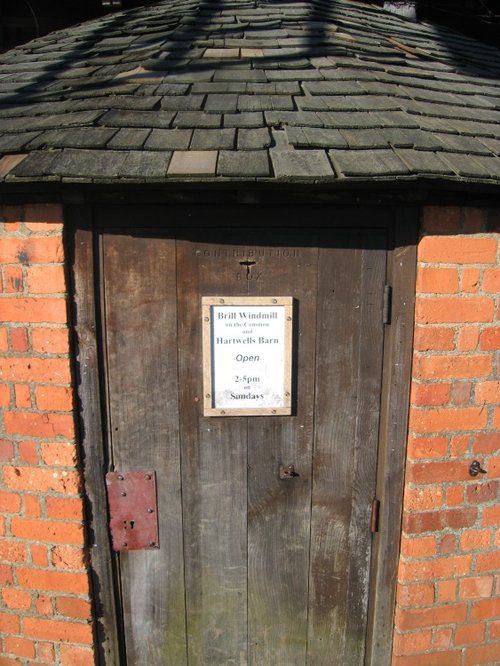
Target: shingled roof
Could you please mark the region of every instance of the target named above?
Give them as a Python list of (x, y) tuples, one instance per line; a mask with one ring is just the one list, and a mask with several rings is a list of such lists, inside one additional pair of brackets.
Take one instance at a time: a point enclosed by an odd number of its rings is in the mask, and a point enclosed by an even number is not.
[(474, 181), (500, 185), (500, 51), (441, 28), (412, 23), (371, 5), (343, 0), (317, 2), (169, 0), (112, 15), (45, 36), (4, 54), (0, 61), (0, 177), (7, 183), (37, 183), (45, 181), (108, 183), (163, 183), (185, 181), (296, 181), (338, 184), (346, 181), (405, 180)]

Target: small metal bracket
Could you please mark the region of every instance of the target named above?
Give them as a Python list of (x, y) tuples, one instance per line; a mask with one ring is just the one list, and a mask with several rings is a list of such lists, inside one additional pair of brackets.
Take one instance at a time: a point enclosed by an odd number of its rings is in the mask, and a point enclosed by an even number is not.
[(159, 538), (157, 512), (156, 476), (155, 471), (148, 471), (118, 472), (110, 472), (106, 474), (106, 480), (110, 517), (110, 527), (113, 549), (119, 551), (159, 548)]

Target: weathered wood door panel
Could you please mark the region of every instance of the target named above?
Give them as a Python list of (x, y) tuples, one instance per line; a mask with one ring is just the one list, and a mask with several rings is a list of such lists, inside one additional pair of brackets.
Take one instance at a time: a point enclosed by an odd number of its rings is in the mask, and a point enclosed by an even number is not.
[[(383, 339), (382, 309), (386, 266), (385, 230), (252, 230), (252, 234), (234, 230), (147, 232), (131, 227), (127, 230), (103, 229), (100, 238), (102, 281), (102, 333), (106, 373), (110, 458), (116, 470), (156, 469), (161, 548), (120, 553), (118, 569), (126, 663), (141, 666), (200, 666), (217, 665), (288, 666), (357, 665), (364, 664), (371, 550), (370, 511), (375, 494)], [(293, 416), (203, 417), (201, 318), (202, 296), (293, 296), (295, 305), (293, 350), (294, 407)], [(293, 463), (297, 476), (280, 480), (279, 467)]]

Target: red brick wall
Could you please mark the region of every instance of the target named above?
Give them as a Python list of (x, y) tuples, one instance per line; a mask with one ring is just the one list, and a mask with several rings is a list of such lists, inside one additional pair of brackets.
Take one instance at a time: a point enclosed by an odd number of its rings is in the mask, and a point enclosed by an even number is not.
[[(498, 503), (500, 468), (500, 310), (499, 224), (500, 214), (471, 208), (448, 208), (428, 207), (424, 209), (422, 233), (418, 248), (417, 293), (413, 369), (401, 553), (395, 620), (394, 666), (470, 666), (478, 664), (500, 664), (500, 507)], [(478, 460), (487, 473), (472, 478), (468, 470), (472, 460)]]
[(74, 427), (68, 340), (66, 286), (62, 237), (62, 209), (54, 204), (0, 208), (0, 550), (0, 666), (23, 664), (58, 664), (81, 666), (93, 664), (88, 583), (83, 545), (82, 505)]

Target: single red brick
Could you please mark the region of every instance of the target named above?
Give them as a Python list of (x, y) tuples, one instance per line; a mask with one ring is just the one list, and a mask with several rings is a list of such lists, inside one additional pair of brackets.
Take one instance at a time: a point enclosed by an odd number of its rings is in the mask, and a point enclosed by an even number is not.
[[(38, 642), (38, 653), (39, 659), (41, 659), (44, 663), (51, 664), (55, 663), (55, 659), (54, 648), (53, 643), (45, 642)], [(70, 646), (73, 647), (77, 646)]]
[(15, 634), (19, 634), (20, 624), (20, 619), (19, 615), (4, 612), (0, 612), (0, 627), (2, 627), (2, 632), (6, 633)]
[(450, 580), (444, 580), (436, 581), (436, 591), (437, 589), (436, 601), (443, 603), (454, 602), (457, 598), (457, 582), (454, 578)]
[(81, 525), (65, 522), (57, 522), (46, 520), (38, 520), (13, 517), (11, 523), (11, 530), (13, 535), (22, 539), (30, 539), (40, 541), (45, 541), (50, 543), (73, 544), (83, 544), (83, 530)]
[(19, 357), (5, 357), (0, 359), (0, 376), (4, 381), (25, 382), (41, 382), (46, 383), (69, 384), (71, 380), (70, 374), (69, 361), (67, 358), (41, 358)]
[(498, 494), (498, 481), (486, 481), (481, 483), (476, 483), (467, 487), (467, 501), (473, 503), (482, 503), (487, 502), (496, 498)]
[(415, 383), (412, 385), (411, 396), (411, 404), (419, 406), (440, 406), (445, 405), (450, 401), (451, 388), (451, 384), (436, 384), (438, 383), (426, 384)]
[(80, 479), (78, 472), (59, 472), (52, 469), (47, 469), (31, 467), (4, 467), (4, 481), (7, 487), (12, 489), (34, 491), (46, 491), (51, 490), (65, 494), (75, 495), (79, 493)]
[(474, 439), (473, 452), (478, 453), (491, 454), (497, 452), (495, 451), (500, 451), (500, 433), (476, 433)]
[(475, 576), (477, 577), (464, 578), (459, 581), (459, 599), (467, 599), (485, 597), (490, 597), (493, 587), (493, 576)]
[(471, 438), (469, 435), (455, 435), (451, 437), (450, 446), (450, 453), (451, 457), (455, 458), (459, 458), (464, 456), (468, 451), (470, 446)]
[(433, 647), (439, 649), (445, 649), (451, 647), (452, 635), (452, 630), (449, 628), (443, 628), (439, 629), (436, 629), (434, 633)]
[(10, 405), (11, 397), (10, 388), (8, 384), (0, 383), (0, 407), (7, 407)]
[(426, 459), (441, 458), (446, 455), (448, 448), (448, 439), (445, 437), (438, 436), (434, 437), (411, 437), (409, 438), (407, 455), (410, 460), (415, 459)]
[(440, 651), (433, 654), (431, 653), (412, 655), (394, 656), (392, 662), (391, 666), (461, 666), (462, 663), (460, 651)]
[(68, 353), (69, 349), (69, 337), (67, 328), (48, 328), (34, 328), (32, 332), (32, 346), (34, 352), (59, 354)]
[(434, 512), (425, 512), (405, 514), (403, 518), (403, 530), (408, 534), (419, 534), (427, 532), (435, 532), (443, 528), (441, 513), (437, 511)]
[(448, 527), (454, 529), (458, 529), (472, 526), (475, 522), (477, 518), (477, 509), (473, 507), (466, 507), (462, 508), (459, 508), (447, 510), (442, 512), (442, 517), (443, 527)]
[(29, 293), (35, 294), (45, 293), (43, 294), (62, 293), (66, 293), (66, 282), (63, 264), (57, 264), (49, 266), (35, 266), (27, 268), (27, 281)]
[(21, 327), (18, 327), (10, 329), (11, 343), (11, 351), (21, 353), (28, 351), (29, 347), (29, 343), (28, 332), (26, 328)]
[(486, 620), (486, 619), (500, 616), (500, 596), (493, 599), (484, 599), (480, 601), (476, 601), (472, 606), (471, 617), (474, 620)]
[(470, 355), (466, 356), (446, 355), (434, 355), (416, 358), (414, 366), (414, 376), (419, 379), (435, 380), (448, 379), (473, 379), (490, 376), (492, 365), (490, 356), (486, 355)]
[(32, 638), (39, 639), (59, 641), (69, 643), (92, 644), (92, 629), (88, 624), (48, 619), (25, 617), (24, 624), (25, 635)]
[(490, 293), (500, 293), (500, 268), (489, 268), (484, 271), (483, 284), (483, 291)]
[(28, 464), (35, 465), (39, 464), (38, 448), (36, 443), (32, 441), (23, 441), (18, 443), (19, 451), (19, 455), (22, 461)]
[(5, 428), (7, 433), (33, 437), (50, 438), (63, 437), (69, 440), (75, 436), (73, 415), (69, 415), (45, 413), (25, 412), (18, 411), (16, 412), (5, 412), (4, 418), (5, 424)]
[(500, 569), (500, 552), (499, 550), (487, 553), (481, 553), (477, 555), (476, 562), (476, 571), (480, 573), (486, 572), (493, 571)]
[(83, 504), (81, 499), (74, 499), (53, 497), (47, 496), (46, 501), (47, 517), (55, 519), (64, 520), (83, 521)]
[(483, 510), (482, 514), (482, 519), (481, 523), (483, 526), (492, 525), (500, 525), (500, 504), (495, 506), (485, 507)]
[(439, 550), (440, 554), (454, 554), (457, 550), (456, 535), (451, 533), (452, 534), (447, 534), (443, 535), (440, 541)]
[(49, 566), (48, 551), (47, 547), (43, 545), (39, 544), (34, 544), (30, 547), (32, 559), (32, 563), (36, 566), (46, 568)]
[(426, 236), (421, 239), (418, 249), (418, 259), (420, 262), (435, 263), (443, 262), (450, 263), (455, 263), (460, 265), (467, 264), (494, 264), (496, 260), (497, 244), (495, 238), (481, 238), (465, 236)]
[(480, 404), (485, 403), (500, 403), (500, 380), (496, 381), (492, 381), (482, 382), (477, 383), (475, 390), (476, 403)]
[(17, 573), (17, 577), (20, 585), (28, 589), (69, 593), (69, 590), (75, 594), (84, 594), (88, 592), (88, 576), (84, 573), (72, 573), (64, 571), (38, 570), (23, 568), (18, 568)]
[(497, 642), (497, 644), (469, 647), (465, 649), (465, 659), (464, 666), (478, 666), (482, 664), (498, 664), (498, 661), (500, 653), (500, 646)]
[(464, 503), (465, 494), (465, 490), (463, 486), (459, 485), (454, 485), (456, 486), (451, 486), (446, 489), (446, 502), (448, 506), (455, 507), (460, 505)]
[(448, 293), (457, 293), (458, 289), (458, 272), (456, 268), (426, 267), (419, 267), (417, 272), (416, 287), (417, 293)]
[(33, 641), (19, 637), (7, 636), (4, 640), (4, 648), (6, 653), (12, 654), (22, 658), (26, 658), (31, 659), (35, 657), (35, 645)]
[(39, 496), (35, 495), (25, 494), (24, 497), (24, 517), (37, 518), (41, 516), (41, 509)]
[(25, 562), (27, 553), (26, 545), (22, 542), (15, 541), (9, 538), (2, 538), (0, 541), (0, 560), (2, 560), (10, 563), (17, 562)]
[(393, 651), (395, 655), (405, 655), (423, 652), (429, 649), (432, 644), (432, 631), (428, 630), (426, 631), (422, 631), (403, 634), (396, 632), (394, 636), (394, 642)]
[(454, 461), (437, 461), (430, 463), (415, 462), (408, 466), (408, 481), (418, 484), (429, 484), (450, 482), (457, 481), (466, 481), (470, 480), (469, 466), (470, 461), (465, 461), (458, 460)]
[(14, 446), (12, 441), (3, 439), (0, 439), (0, 460), (6, 461), (14, 459)]
[(5, 287), (4, 289), (6, 293), (18, 293), (23, 291), (23, 272), (21, 266), (10, 266), (5, 268)]
[(486, 351), (497, 351), (500, 347), (500, 327), (492, 327), (484, 330), (480, 333), (479, 342), (479, 346), (481, 350)]
[(409, 582), (434, 581), (440, 579), (445, 579), (456, 576), (462, 576), (470, 572), (471, 559), (471, 555), (456, 555), (458, 556), (443, 557), (427, 560), (418, 560), (406, 562), (400, 566), (400, 575), (405, 581)]
[(484, 322), (490, 322), (493, 320), (494, 308), (494, 302), (492, 298), (476, 296), (464, 297), (465, 296), (449, 297), (437, 296), (435, 297), (417, 298), (415, 312), (415, 321), (419, 324), (467, 323)]
[(21, 506), (21, 497), (18, 493), (14, 493), (10, 492), (0, 491), (0, 513), (19, 513)]
[(32, 599), (30, 593), (14, 587), (7, 587), (2, 590), (2, 596), (5, 606), (10, 609), (27, 610), (31, 609)]
[(51, 548), (52, 562), (55, 568), (60, 569), (70, 569), (77, 570), (85, 569), (86, 565), (85, 551), (81, 547), (77, 547), (64, 545), (58, 545)]
[(485, 427), (487, 420), (487, 411), (480, 407), (454, 407), (445, 409), (435, 408), (414, 408), (410, 414), (410, 430), (416, 433), (426, 434), (470, 430), (477, 430)]
[(420, 584), (398, 585), (397, 590), (397, 603), (401, 606), (427, 606), (433, 603), (435, 599), (434, 586), (431, 582), (424, 584)]
[(459, 232), (461, 225), (461, 208), (453, 206), (425, 206), (423, 210), (423, 222), (422, 220), (423, 229), (428, 232)]
[(442, 328), (422, 326), (416, 326), (414, 336), (414, 349), (417, 351), (452, 351), (454, 348), (454, 330), (451, 328)]
[(73, 645), (69, 645), (61, 644), (60, 651), (61, 665), (66, 666), (95, 666), (95, 660), (93, 650), (89, 648), (78, 647)]
[(465, 293), (475, 293), (478, 291), (481, 272), (479, 268), (464, 268), (461, 272), (461, 291)]
[(27, 322), (66, 323), (67, 319), (66, 306), (66, 302), (64, 298), (56, 297), (52, 298), (36, 297), (29, 298), (14, 298), (4, 299), (2, 303), (2, 317), (5, 322), (15, 322), (22, 323)]
[(396, 608), (396, 625), (399, 630), (408, 630), (426, 627), (432, 627), (456, 623), (463, 623), (466, 617), (467, 607), (467, 603), (457, 603), (429, 608), (403, 609)]
[(428, 488), (425, 487), (416, 489), (412, 488), (407, 488), (405, 492), (404, 502), (404, 506), (407, 511), (422, 511), (439, 508), (443, 503), (443, 489), (434, 487)]
[(435, 555), (437, 551), (436, 544), (436, 540), (435, 536), (426, 536), (428, 537), (407, 538), (403, 537), (401, 544), (401, 553), (404, 558), (418, 558), (427, 557)]
[(3, 327), (0, 327), (0, 352), (4, 352), (8, 351), (8, 340), (7, 329)]
[(55, 411), (71, 411), (73, 407), (73, 397), (71, 389), (67, 387), (55, 386), (38, 386), (35, 388), (36, 402), (37, 406), (40, 410)]
[(452, 398), (451, 402), (455, 405), (465, 405), (470, 404), (471, 396), (472, 382), (454, 382), (452, 389)]
[(16, 407), (21, 409), (25, 408), (30, 409), (32, 406), (31, 399), (30, 386), (27, 384), (15, 384), (15, 403)]
[(73, 597), (58, 597), (56, 600), (56, 607), (59, 614), (68, 617), (87, 620), (91, 618), (91, 606), (89, 601)]
[(500, 619), (499, 621), (495, 621), (490, 623), (490, 635), (491, 639), (499, 639), (500, 637)]
[(55, 263), (62, 263), (64, 260), (64, 251), (62, 242), (62, 238), (58, 235), (38, 238), (34, 237), (28, 238), (3, 238), (0, 247), (0, 263), (14, 264), (19, 262), (24, 265)]
[[(491, 457), (488, 462), (487, 467), (487, 471), (488, 477), (496, 478), (500, 477), (500, 457)], [(500, 409), (498, 413), (500, 416)]]
[(36, 608), (37, 614), (42, 615), (50, 616), (54, 615), (53, 598), (46, 595), (38, 594), (36, 601)]
[(484, 640), (486, 624), (482, 623), (478, 623), (474, 624), (467, 624), (456, 628), (455, 637), (455, 644), (456, 646), (480, 643)]
[(75, 444), (64, 442), (48, 442), (41, 444), (41, 456), (45, 464), (55, 466), (75, 466), (77, 459), (77, 453)]
[(473, 326), (469, 326), (465, 327), (461, 327), (459, 330), (456, 349), (459, 351), (476, 351), (478, 347), (479, 342), (480, 328)]
[(13, 583), (12, 567), (8, 564), (0, 564), (0, 585), (12, 585)]

